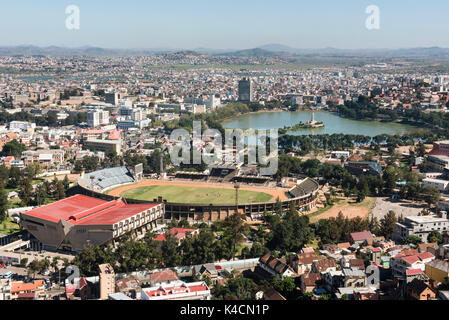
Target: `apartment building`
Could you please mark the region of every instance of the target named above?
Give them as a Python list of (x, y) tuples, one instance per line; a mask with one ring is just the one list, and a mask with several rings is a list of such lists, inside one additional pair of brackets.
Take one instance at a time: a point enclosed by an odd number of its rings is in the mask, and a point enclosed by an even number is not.
[(115, 274), (114, 270), (110, 264), (102, 264), (100, 265), (99, 266), (99, 273), (100, 295), (100, 300), (107, 300), (109, 296), (109, 294), (111, 294), (115, 293)]
[(428, 242), (428, 235), (433, 231), (437, 231), (441, 233), (444, 233), (449, 230), (449, 219), (447, 219), (447, 214), (444, 210), (440, 216), (432, 215), (434, 216), (415, 216), (405, 217), (404, 222), (400, 223), (396, 223), (396, 227), (393, 236), (396, 241), (404, 242), (407, 237), (412, 235), (417, 236), (421, 238), (422, 242)]

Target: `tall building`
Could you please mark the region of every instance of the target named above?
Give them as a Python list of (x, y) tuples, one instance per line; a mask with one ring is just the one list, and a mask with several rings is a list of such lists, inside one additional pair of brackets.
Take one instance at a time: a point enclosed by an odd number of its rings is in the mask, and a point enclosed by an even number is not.
[(211, 94), (205, 101), (205, 104), (208, 110), (213, 110), (215, 109), (220, 105), (221, 101), (220, 97), (215, 96), (215, 94)]
[(113, 105), (117, 105), (118, 103), (119, 97), (118, 93), (106, 93), (105, 96), (105, 102)]
[(107, 300), (109, 295), (115, 293), (115, 274), (114, 270), (110, 264), (102, 264), (100, 265), (99, 266), (99, 273), (100, 295), (100, 300)]
[(253, 101), (252, 83), (250, 79), (248, 78), (243, 78), (243, 79), (239, 81), (238, 88), (238, 101), (248, 103)]
[(109, 124), (109, 113), (108, 111), (100, 110), (94, 110), (96, 111), (91, 111), (87, 112), (87, 122), (89, 127), (96, 127), (100, 125), (105, 125)]

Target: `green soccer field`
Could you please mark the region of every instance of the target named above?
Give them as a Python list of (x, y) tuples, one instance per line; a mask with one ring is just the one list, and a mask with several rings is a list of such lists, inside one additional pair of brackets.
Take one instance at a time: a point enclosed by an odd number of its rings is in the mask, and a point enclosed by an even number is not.
[[(229, 189), (209, 188), (190, 186), (158, 185), (151, 186), (141, 187), (134, 189), (128, 190), (121, 193), (122, 197), (140, 200), (148, 200), (150, 201), (160, 196), (169, 202), (180, 203), (208, 204), (231, 204), (235, 203), (235, 190)], [(243, 190), (239, 190), (239, 203), (244, 203), (263, 202), (271, 200), (272, 196), (263, 192), (259, 192)]]

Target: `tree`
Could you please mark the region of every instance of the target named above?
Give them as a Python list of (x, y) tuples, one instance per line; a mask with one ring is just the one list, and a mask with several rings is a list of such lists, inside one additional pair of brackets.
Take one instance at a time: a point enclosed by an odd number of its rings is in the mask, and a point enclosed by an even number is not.
[(439, 232), (435, 230), (433, 231), (431, 231), (428, 236), (428, 242), (431, 243), (438, 243), (439, 245), (443, 243), (443, 235)]
[(8, 201), (7, 194), (4, 188), (5, 187), (0, 187), (0, 222), (2, 222), (6, 220), (8, 216)]
[(64, 199), (66, 197), (65, 190), (63, 183), (59, 180), (56, 183), (56, 199), (59, 200)]
[(420, 237), (415, 235), (412, 235), (408, 236), (405, 240), (405, 242), (408, 244), (412, 244), (417, 246), (417, 245), (422, 243), (422, 241)]
[(435, 204), (440, 200), (441, 196), (440, 192), (435, 187), (431, 186), (425, 186), (423, 190), (424, 195), (424, 199), (429, 206), (429, 207), (433, 204)]
[(15, 158), (19, 158), (23, 151), (27, 150), (26, 149), (25, 145), (22, 144), (15, 139), (11, 141), (6, 143), (3, 147), (2, 154), (5, 156), (14, 156)]
[(235, 279), (229, 279), (225, 285), (217, 284), (212, 290), (213, 296), (218, 300), (252, 300), (255, 298), (254, 291), (254, 284), (252, 280), (248, 278), (243, 277), (239, 277)]
[(224, 237), (231, 239), (232, 246), (234, 254), (236, 251), (236, 245), (241, 242), (244, 238), (244, 233), (248, 231), (248, 227), (245, 223), (242, 215), (238, 213), (235, 213), (230, 216), (226, 218), (223, 224), (224, 228), (225, 228)]
[(295, 288), (296, 287), (294, 279), (290, 277), (287, 277), (282, 279), (276, 278), (273, 279), (273, 285), (276, 290), (281, 292), (284, 293), (291, 293)]
[(380, 235), (384, 236), (387, 239), (392, 239), (395, 228), (398, 221), (395, 212), (391, 211), (389, 211), (380, 221)]
[(31, 183), (32, 182), (28, 179), (25, 179), (22, 183), (21, 188), (20, 186), (19, 194), (21, 201), (24, 206), (27, 206), (31, 204), (32, 203), (33, 189)]
[(63, 184), (65, 192), (66, 191), (70, 188), (70, 182), (67, 175), (66, 174), (63, 180)]
[(166, 240), (164, 241), (163, 242), (161, 246), (162, 258), (165, 267), (174, 267), (180, 265), (182, 261), (182, 258), (179, 252), (178, 243), (178, 242), (177, 238), (170, 234), (166, 234)]
[(273, 250), (280, 250), (284, 252), (291, 251), (299, 251), (305, 244), (311, 240), (313, 234), (309, 224), (309, 218), (306, 216), (300, 216), (296, 211), (291, 209), (286, 213), (285, 217), (273, 226), (272, 237), (268, 244), (268, 247)]

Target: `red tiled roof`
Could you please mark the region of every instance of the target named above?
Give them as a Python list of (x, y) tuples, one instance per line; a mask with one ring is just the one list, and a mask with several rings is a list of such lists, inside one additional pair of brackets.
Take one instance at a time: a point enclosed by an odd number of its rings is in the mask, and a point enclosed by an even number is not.
[(43, 286), (44, 285), (44, 281), (42, 280), (35, 280), (34, 282), (30, 283), (23, 283), (22, 281), (12, 282), (10, 292), (12, 293), (16, 293), (24, 291), (31, 291), (35, 290), (39, 287)]
[(402, 257), (403, 260), (410, 264), (413, 264), (421, 260), (415, 255), (411, 255), (413, 256), (408, 256)]
[(417, 255), (421, 260), (422, 260), (434, 258), (434, 255), (432, 253), (428, 252), (424, 252)]
[(406, 275), (415, 275), (423, 273), (424, 272), (420, 269), (409, 269), (407, 270), (406, 271)]
[(43, 206), (25, 213), (24, 216), (30, 216), (54, 222), (58, 222), (62, 219), (74, 225), (110, 225), (135, 215), (158, 205), (156, 204), (127, 204), (122, 201), (106, 201), (82, 195), (77, 195)]
[(350, 234), (352, 239), (355, 241), (359, 241), (368, 239), (373, 237), (373, 235), (368, 231), (364, 231), (362, 232), (358, 232), (352, 233)]
[(156, 272), (151, 274), (151, 279), (155, 282), (157, 283), (162, 282), (173, 281), (178, 280), (176, 273), (171, 270), (164, 270), (166, 271)]
[(178, 239), (184, 239), (187, 235), (188, 233), (192, 233), (196, 231), (198, 229), (192, 228), (173, 228), (171, 229), (165, 233), (157, 236), (157, 237), (153, 239), (156, 241), (165, 241), (166, 239), (166, 234), (168, 233)]

